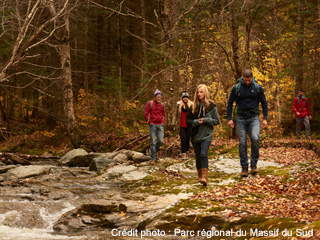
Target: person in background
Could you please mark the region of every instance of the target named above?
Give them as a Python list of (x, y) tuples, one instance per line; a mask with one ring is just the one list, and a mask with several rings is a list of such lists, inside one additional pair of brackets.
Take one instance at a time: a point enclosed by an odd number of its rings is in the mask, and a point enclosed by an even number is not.
[(182, 160), (187, 160), (187, 153), (189, 149), (190, 145), (190, 128), (188, 128), (186, 121), (186, 116), (188, 111), (192, 105), (192, 101), (189, 100), (189, 95), (187, 91), (183, 91), (182, 96), (182, 100), (178, 101), (177, 104), (176, 112), (173, 119), (172, 125), (172, 129), (174, 129), (177, 119), (180, 119), (179, 124), (180, 128), (179, 135), (180, 133), (181, 147), (181, 156)]
[(150, 144), (151, 155), (151, 159), (152, 163), (154, 163), (158, 162), (157, 152), (158, 152), (163, 141), (164, 135), (165, 112), (164, 104), (161, 102), (162, 98), (162, 93), (157, 89), (154, 94), (154, 99), (150, 101), (146, 104), (145, 110), (144, 117), (147, 122), (149, 126)]
[(198, 173), (198, 178), (199, 182), (205, 186), (207, 185), (208, 177), (207, 179), (208, 169), (208, 151), (213, 138), (213, 130), (214, 126), (219, 124), (220, 122), (217, 109), (214, 103), (210, 98), (209, 92), (207, 86), (204, 84), (200, 84), (196, 89), (194, 96), (193, 106), (188, 111), (186, 118), (187, 125), (191, 128), (191, 141), (195, 152), (196, 158), (196, 166)]
[(243, 77), (239, 79), (238, 83), (232, 88), (228, 101), (227, 112), (228, 123), (229, 127), (234, 128), (234, 123), (232, 119), (232, 107), (235, 100), (237, 104), (237, 129), (239, 140), (239, 151), (240, 163), (242, 170), (240, 175), (243, 177), (248, 177), (248, 166), (247, 143), (247, 133), (250, 132), (251, 146), (251, 163), (250, 161), (251, 173), (254, 175), (258, 173), (257, 163), (259, 158), (259, 140), (260, 130), (259, 107), (260, 101), (263, 109), (263, 117), (262, 126), (263, 128), (267, 127), (268, 107), (265, 95), (261, 86), (256, 82), (250, 69), (246, 69), (243, 74)]
[(306, 98), (304, 94), (305, 90), (301, 88), (298, 92), (298, 96), (294, 98), (292, 107), (296, 120), (296, 131), (297, 139), (300, 139), (301, 135), (301, 126), (302, 122), (304, 123), (306, 132), (306, 138), (309, 139), (311, 138), (310, 120), (312, 119), (311, 115), (310, 106), (308, 99)]

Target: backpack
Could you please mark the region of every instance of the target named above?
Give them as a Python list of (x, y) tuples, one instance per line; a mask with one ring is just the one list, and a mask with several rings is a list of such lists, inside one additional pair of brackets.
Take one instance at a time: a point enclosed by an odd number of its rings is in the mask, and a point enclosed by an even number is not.
[[(237, 80), (236, 89), (235, 93), (236, 97), (235, 102), (236, 100), (236, 105), (234, 109), (235, 112), (237, 108), (237, 112), (241, 112), (241, 108), (239, 107), (238, 106), (238, 101), (237, 101), (239, 96), (239, 92), (241, 85), (241, 84), (243, 81), (243, 77), (242, 77)], [(260, 95), (260, 87), (255, 78), (254, 76), (252, 80), (252, 81), (256, 89), (258, 95), (258, 99), (260, 103), (259, 93)], [(259, 104), (258, 107), (253, 110), (257, 113), (259, 113)]]
[[(238, 96), (239, 96), (239, 91), (241, 86), (242, 80), (243, 82), (243, 77), (239, 78), (237, 81), (235, 94), (236, 96), (236, 101)], [(254, 84), (257, 91), (259, 97), (260, 91), (260, 87), (255, 78), (254, 76), (252, 80), (252, 81)]]
[(301, 100), (298, 94), (297, 98), (298, 100), (297, 105), (298, 105), (300, 101), (304, 101), (305, 103), (306, 106), (306, 100), (304, 94)]

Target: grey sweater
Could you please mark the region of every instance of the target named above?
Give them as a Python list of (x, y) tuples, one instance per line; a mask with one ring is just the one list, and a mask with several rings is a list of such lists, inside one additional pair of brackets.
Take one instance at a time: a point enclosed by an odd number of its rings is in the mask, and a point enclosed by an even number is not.
[[(194, 113), (192, 113), (192, 109), (189, 109), (186, 119), (188, 126), (192, 128), (191, 141), (197, 143), (204, 141), (212, 141), (213, 135), (213, 127), (216, 125), (220, 124), (220, 122), (216, 106), (214, 103), (210, 102), (210, 106), (209, 109), (204, 109), (204, 105), (200, 104), (198, 110)], [(199, 118), (203, 118), (203, 124), (199, 124)]]

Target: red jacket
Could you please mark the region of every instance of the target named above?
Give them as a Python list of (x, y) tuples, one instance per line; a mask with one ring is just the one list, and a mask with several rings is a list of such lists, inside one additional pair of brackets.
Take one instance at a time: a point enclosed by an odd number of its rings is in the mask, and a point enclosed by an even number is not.
[[(310, 118), (311, 114), (310, 109), (310, 105), (308, 99), (304, 96), (300, 98), (300, 101), (297, 96), (294, 98), (292, 107), (295, 115), (295, 117), (302, 118), (309, 116)], [(299, 114), (301, 115), (297, 115), (297, 112), (301, 113)]]
[(155, 124), (157, 125), (164, 124), (165, 120), (165, 111), (163, 103), (158, 103), (154, 100), (152, 100), (152, 105), (150, 110), (150, 105), (151, 101), (149, 101), (148, 102), (145, 108), (144, 118), (148, 121), (148, 124)]

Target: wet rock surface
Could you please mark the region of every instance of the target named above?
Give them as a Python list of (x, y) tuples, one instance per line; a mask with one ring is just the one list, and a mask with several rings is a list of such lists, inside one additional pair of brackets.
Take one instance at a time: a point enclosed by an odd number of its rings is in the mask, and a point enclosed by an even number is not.
[[(194, 158), (184, 161), (168, 158), (160, 159), (160, 163), (154, 165), (150, 164), (148, 156), (132, 151), (124, 151), (117, 153), (90, 154), (83, 150), (74, 150), (59, 160), (60, 165), (37, 165), (37, 161), (27, 166), (1, 166), (0, 177), (1, 192), (0, 197), (0, 225), (13, 229), (40, 229), (47, 234), (58, 234), (58, 236), (72, 236), (77, 233), (78, 239), (87, 239), (83, 234), (90, 231), (91, 236), (99, 236), (104, 231), (105, 240), (110, 234), (110, 230), (115, 229), (121, 230), (130, 229), (163, 229), (168, 232), (173, 231), (175, 227), (190, 225), (190, 221), (195, 223), (191, 227), (201, 229), (205, 227), (212, 228), (227, 221), (223, 214), (214, 212), (204, 214), (198, 209), (180, 208), (178, 212), (174, 213), (170, 210), (182, 202), (187, 201), (196, 191), (206, 191), (197, 181)], [(231, 174), (238, 174), (240, 168), (238, 159), (220, 157), (215, 159), (210, 159), (209, 172), (214, 175), (209, 176), (210, 185), (219, 186), (237, 181)], [(274, 163), (261, 161), (259, 167), (282, 167)]]

